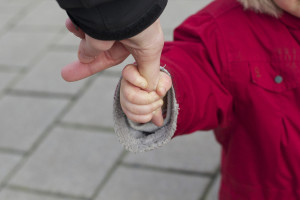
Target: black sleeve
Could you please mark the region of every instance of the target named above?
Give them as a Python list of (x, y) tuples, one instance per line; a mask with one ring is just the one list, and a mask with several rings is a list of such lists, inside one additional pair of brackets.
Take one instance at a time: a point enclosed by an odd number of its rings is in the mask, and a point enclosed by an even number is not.
[(158, 19), (166, 6), (168, 0), (57, 0), (60, 6), (67, 11), (67, 13), (74, 24), (81, 28), (84, 32), (95, 39), (106, 40), (120, 40), (132, 37), (143, 31), (145, 29)]

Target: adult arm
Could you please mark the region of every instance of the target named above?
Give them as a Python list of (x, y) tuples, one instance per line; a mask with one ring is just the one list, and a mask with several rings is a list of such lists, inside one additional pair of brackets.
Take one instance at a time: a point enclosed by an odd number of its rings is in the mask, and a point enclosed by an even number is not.
[(157, 20), (166, 6), (168, 0), (57, 0), (61, 8), (65, 9), (73, 23), (82, 29), (87, 34), (95, 39), (104, 40), (121, 40), (132, 37), (143, 31)]

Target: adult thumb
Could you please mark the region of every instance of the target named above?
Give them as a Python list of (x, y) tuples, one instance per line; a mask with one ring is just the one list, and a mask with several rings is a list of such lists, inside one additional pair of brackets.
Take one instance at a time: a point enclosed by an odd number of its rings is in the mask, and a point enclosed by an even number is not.
[(91, 37), (86, 34), (84, 39), (81, 40), (78, 51), (78, 58), (81, 63), (90, 63), (94, 61), (95, 59), (101, 52), (109, 50), (113, 45), (115, 41), (108, 41), (98, 40)]
[(148, 81), (148, 86), (147, 90), (152, 91), (156, 90), (157, 85), (159, 80), (160, 64), (160, 58), (164, 43), (164, 37), (163, 32), (161, 28), (159, 20), (155, 22), (145, 30), (137, 35), (133, 37), (126, 40), (121, 41), (133, 56), (138, 66), (139, 73)]
[(146, 90), (151, 91), (155, 91), (157, 87), (159, 81), (160, 67), (160, 54), (156, 56), (159, 57), (148, 61), (145, 61), (139, 58), (136, 58), (137, 66), (138, 64), (138, 69), (140, 73), (146, 80), (148, 84), (147, 84), (148, 86)]

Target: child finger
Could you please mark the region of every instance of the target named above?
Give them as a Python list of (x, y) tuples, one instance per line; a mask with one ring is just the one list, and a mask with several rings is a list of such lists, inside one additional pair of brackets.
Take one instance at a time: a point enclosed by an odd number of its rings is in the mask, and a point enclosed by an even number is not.
[(157, 110), (156, 110), (151, 121), (157, 126), (160, 127), (163, 125), (163, 121), (164, 121), (162, 114), (162, 109), (160, 108)]
[(123, 69), (122, 74), (123, 78), (124, 78), (129, 82), (134, 85), (143, 89), (146, 89), (148, 85), (146, 79), (141, 76), (138, 70), (136, 65), (132, 64), (129, 64)]
[(139, 123), (145, 123), (150, 122), (153, 116), (152, 112), (151, 114), (143, 115), (138, 115), (134, 114), (129, 111), (125, 109), (126, 110), (123, 110), (127, 117), (129, 119), (134, 122)]
[(162, 98), (163, 98), (171, 87), (172, 85), (172, 81), (171, 77), (167, 74), (163, 72), (161, 72), (160, 77), (159, 83), (158, 84), (157, 91), (156, 91), (158, 95)]
[(145, 105), (139, 105), (133, 104), (127, 101), (126, 100), (123, 104), (124, 109), (125, 109), (134, 114), (139, 115), (145, 115), (153, 113), (155, 111), (160, 108), (163, 104), (163, 100), (159, 100), (151, 104)]
[(125, 100), (130, 102), (134, 104), (141, 105), (145, 105), (150, 104), (160, 99), (160, 97), (155, 93), (157, 92), (152, 92), (148, 93), (147, 91), (142, 90), (139, 88), (133, 85), (129, 82), (124, 79), (122, 79), (121, 83), (121, 87), (120, 94)]

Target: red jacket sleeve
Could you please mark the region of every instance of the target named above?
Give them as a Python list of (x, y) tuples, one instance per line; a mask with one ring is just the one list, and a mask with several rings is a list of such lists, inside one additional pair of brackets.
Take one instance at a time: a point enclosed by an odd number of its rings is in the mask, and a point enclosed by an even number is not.
[(162, 55), (161, 62), (162, 66), (166, 66), (172, 77), (174, 87), (177, 101), (179, 105), (179, 112), (177, 124), (177, 129), (174, 136), (190, 133), (199, 130), (205, 130), (214, 129), (220, 126), (224, 126), (232, 112), (232, 96), (224, 85), (223, 80), (225, 79), (226, 59), (226, 52), (222, 47), (222, 39), (217, 26), (213, 18), (209, 14), (198, 13), (188, 19), (179, 27), (175, 30), (173, 42), (166, 42)]

